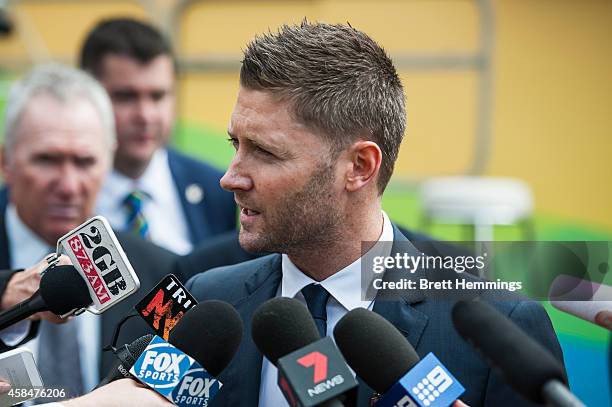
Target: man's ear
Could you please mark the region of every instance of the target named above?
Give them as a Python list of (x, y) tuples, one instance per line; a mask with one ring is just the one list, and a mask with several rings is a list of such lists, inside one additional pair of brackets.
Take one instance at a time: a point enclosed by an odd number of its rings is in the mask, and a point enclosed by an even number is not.
[(382, 160), (382, 153), (380, 148), (374, 141), (360, 140), (352, 145), (348, 150), (348, 157), (349, 161), (348, 171), (346, 177), (346, 189), (351, 192), (357, 191), (370, 183), (375, 183), (378, 177)]

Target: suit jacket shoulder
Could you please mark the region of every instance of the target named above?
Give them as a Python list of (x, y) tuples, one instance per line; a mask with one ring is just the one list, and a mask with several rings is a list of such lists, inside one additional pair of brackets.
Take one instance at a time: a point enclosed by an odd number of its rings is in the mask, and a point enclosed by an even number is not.
[(198, 300), (217, 299), (225, 301), (235, 305), (252, 292), (258, 289), (260, 285), (275, 277), (280, 278), (280, 273), (275, 273), (279, 267), (281, 256), (277, 253), (243, 262), (238, 264), (215, 268), (193, 276), (187, 283), (186, 287)]

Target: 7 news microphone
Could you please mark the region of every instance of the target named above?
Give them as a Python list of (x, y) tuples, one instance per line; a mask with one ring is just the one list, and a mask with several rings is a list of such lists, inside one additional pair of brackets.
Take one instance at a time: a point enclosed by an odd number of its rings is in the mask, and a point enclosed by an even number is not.
[(348, 392), (357, 387), (357, 383), (342, 356), (329, 337), (321, 339), (318, 331), (310, 313), (304, 305), (295, 299), (279, 297), (267, 301), (257, 308), (252, 319), (252, 337), (257, 347), (278, 369), (278, 384), (286, 399), (292, 407), (297, 406), (309, 407), (314, 406), (338, 407), (343, 406), (341, 399)]
[(40, 283), (39, 290), (26, 300), (0, 313), (0, 330), (19, 322), (38, 312), (49, 311), (57, 315), (64, 315), (75, 309), (88, 307), (92, 302), (85, 280), (83, 278), (73, 266), (65, 265), (60, 265), (49, 269), (42, 275)]
[(567, 387), (567, 380), (562, 365), (543, 347), (524, 332), (508, 318), (484, 302), (476, 300), (470, 301), (460, 301), (453, 307), (452, 314), (453, 324), (460, 335), (483, 354), (488, 362), (499, 369), (509, 384), (525, 398), (535, 403), (544, 404), (556, 407), (584, 407), (583, 403), (574, 396)]
[(363, 308), (357, 308), (347, 313), (337, 324), (334, 330), (334, 336), (337, 345), (348, 362), (358, 376), (363, 379), (378, 395), (375, 406), (389, 407), (404, 406), (446, 407), (455, 402), (465, 389), (431, 352), (422, 361), (412, 346), (402, 334), (389, 322), (381, 316)]

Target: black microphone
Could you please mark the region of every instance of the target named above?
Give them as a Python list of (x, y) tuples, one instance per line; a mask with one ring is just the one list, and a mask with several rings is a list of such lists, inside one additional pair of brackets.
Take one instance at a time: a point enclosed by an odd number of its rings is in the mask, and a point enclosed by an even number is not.
[(321, 339), (319, 333), (310, 313), (304, 305), (295, 299), (280, 297), (271, 299), (257, 308), (252, 319), (252, 337), (259, 350), (274, 364), (278, 367), (278, 384), (290, 406), (343, 406), (339, 398), (358, 385), (341, 355), (329, 337)]
[(36, 313), (44, 311), (50, 311), (57, 315), (64, 315), (77, 308), (84, 308), (88, 306), (93, 302), (90, 296), (86, 283), (83, 278), (73, 266), (69, 265), (60, 265), (49, 269), (42, 275), (39, 288), (30, 298), (0, 313), (0, 330), (8, 327), (27, 318)]
[[(193, 358), (208, 371), (211, 375), (216, 376), (228, 365), (236, 352), (242, 339), (243, 326), (239, 314), (230, 304), (216, 300), (209, 300), (198, 304), (189, 310), (185, 314), (169, 333), (169, 343)], [(152, 340), (154, 335), (147, 334), (137, 339), (131, 343), (120, 348), (115, 352), (119, 360), (96, 388), (122, 378), (131, 377), (129, 371)]]
[(334, 337), (340, 350), (357, 375), (376, 392), (376, 406), (388, 407), (402, 405), (424, 405), (432, 407), (449, 406), (464, 392), (464, 388), (444, 367), (440, 361), (431, 353), (421, 360), (412, 346), (402, 334), (391, 323), (381, 316), (364, 308), (357, 308), (348, 312), (337, 324), (334, 330)]
[(489, 363), (499, 369), (508, 383), (524, 397), (535, 403), (561, 407), (584, 407), (584, 404), (569, 391), (563, 367), (545, 348), (525, 333), (508, 318), (482, 301), (460, 301), (453, 307), (452, 315), (453, 324), (461, 336), (482, 353)]
[(363, 308), (358, 308), (349, 312), (339, 321), (334, 329), (334, 336), (337, 345), (349, 364), (360, 378), (364, 380), (373, 390), (380, 394), (386, 393), (406, 372), (410, 370), (419, 362), (420, 358), (412, 346), (400, 332), (390, 323), (381, 316)]

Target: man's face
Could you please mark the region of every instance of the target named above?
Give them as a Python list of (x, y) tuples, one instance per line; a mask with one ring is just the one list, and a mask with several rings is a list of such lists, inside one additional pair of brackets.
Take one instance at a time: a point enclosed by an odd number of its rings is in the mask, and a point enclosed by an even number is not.
[(229, 168), (221, 180), (222, 187), (235, 193), (235, 199), (240, 208), (240, 244), (245, 250), (252, 251), (288, 252), (311, 249), (337, 238), (344, 206), (342, 175), (338, 171), (339, 165), (332, 161), (329, 147), (323, 139), (291, 117), (288, 102), (278, 101), (270, 93), (241, 88), (230, 122), (228, 132), (237, 152)]
[(9, 151), (4, 151), (3, 169), (5, 180), (10, 189), (11, 202), (15, 205), (20, 219), (33, 231), (50, 244), (54, 244), (57, 239), (89, 218), (93, 212), (97, 194), (110, 165), (110, 148), (105, 128), (97, 111), (91, 103), (81, 98), (64, 103), (46, 95), (40, 95), (33, 98), (22, 114), (17, 128), (16, 141)]
[(130, 57), (113, 54), (108, 54), (103, 58), (101, 74), (99, 79), (111, 97), (114, 111), (118, 144), (115, 157), (117, 169), (124, 170), (134, 168), (145, 168), (155, 151), (161, 146), (167, 143), (173, 126), (175, 102), (174, 89), (175, 84), (174, 69), (171, 58), (166, 55), (160, 55), (146, 64), (142, 64), (138, 61)]

